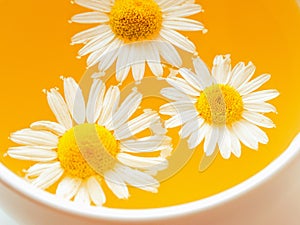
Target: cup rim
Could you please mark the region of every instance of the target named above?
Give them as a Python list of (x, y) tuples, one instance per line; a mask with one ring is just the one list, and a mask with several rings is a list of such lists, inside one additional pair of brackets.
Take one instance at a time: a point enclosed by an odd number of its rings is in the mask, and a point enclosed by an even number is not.
[(46, 206), (69, 214), (96, 219), (114, 221), (149, 221), (153, 220), (174, 218), (184, 216), (191, 214), (203, 212), (233, 200), (242, 195), (256, 188), (264, 183), (287, 165), (300, 151), (300, 133), (299, 133), (284, 152), (261, 171), (239, 184), (231, 188), (210, 197), (195, 201), (178, 205), (159, 208), (141, 209), (124, 209), (88, 206), (79, 206), (75, 203), (65, 200), (59, 198), (54, 195), (36, 188), (16, 175), (1, 163), (0, 164), (0, 184), (5, 186), (16, 193), (38, 204)]

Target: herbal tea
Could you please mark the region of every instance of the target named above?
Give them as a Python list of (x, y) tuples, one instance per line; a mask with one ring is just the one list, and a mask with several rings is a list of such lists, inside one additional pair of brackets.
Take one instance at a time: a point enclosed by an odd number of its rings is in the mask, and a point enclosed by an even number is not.
[[(76, 202), (91, 200), (93, 204), (116, 208), (153, 208), (174, 205), (199, 200), (221, 192), (244, 181), (264, 168), (285, 150), (298, 131), (300, 104), (296, 98), (299, 94), (300, 24), (300, 11), (296, 1), (290, 0), (283, 1), (257, 0), (250, 2), (213, 0), (209, 2), (195, 1), (205, 10), (189, 17), (202, 23), (190, 22), (190, 31), (179, 31), (193, 43), (200, 58), (182, 51), (193, 53), (193, 46), (188, 42), (178, 45), (184, 68), (174, 72), (179, 59), (169, 45), (165, 47), (173, 57), (169, 62), (173, 67), (148, 64), (143, 74), (143, 67), (133, 66), (131, 71), (119, 70), (105, 82), (98, 79), (92, 80), (91, 75), (97, 68), (90, 69), (83, 77), (85, 66), (85, 55), (91, 53), (87, 61), (91, 66), (98, 64), (101, 69), (118, 66), (98, 56), (94, 45), (88, 40), (93, 36), (74, 35), (90, 27), (74, 23), (84, 23), (90, 19), (76, 13), (87, 12), (86, 8), (65, 3), (49, 3), (49, 10), (41, 14), (42, 4), (31, 1), (23, 3), (6, 2), (2, 22), (13, 7), (17, 18), (2, 25), (4, 32), (10, 33), (10, 27), (27, 27), (18, 31), (18, 40), (14, 35), (0, 39), (8, 45), (3, 46), (1, 96), (4, 106), (1, 119), (2, 132), (0, 137), (2, 141), (1, 162), (21, 177), (33, 177), (46, 168), (44, 162), (51, 162), (51, 171), (43, 181), (35, 179), (32, 183), (53, 193), (59, 192), (63, 197), (73, 195)], [(186, 11), (168, 12), (168, 5), (158, 4), (153, 1), (118, 0), (109, 14), (94, 18), (98, 24), (110, 21), (111, 30), (105, 30), (106, 34), (114, 35), (116, 41), (111, 44), (119, 46), (121, 40), (127, 43), (151, 39), (157, 35), (162, 27), (174, 28), (174, 15), (184, 17), (188, 10), (197, 11), (196, 6), (184, 6)], [(261, 122), (263, 133), (248, 122), (233, 126), (243, 120), (245, 107), (248, 111), (266, 113)], [(32, 129), (45, 139), (39, 141), (28, 138), (37, 134), (27, 130), (19, 131), (34, 122), (46, 120), (60, 123), (37, 122), (31, 125)], [(110, 101), (120, 102), (113, 120), (109, 120)], [(77, 47), (67, 45), (73, 35), (73, 44), (86, 44), (79, 52), (82, 60), (75, 60)], [(74, 88), (83, 91), (77, 107), (72, 102)], [(173, 44), (179, 39), (166, 31), (162, 36)], [(194, 109), (202, 118), (194, 121), (188, 119)], [(208, 155), (208, 166), (199, 170), (204, 154)], [(183, 109), (183, 116), (169, 106), (170, 102)], [(126, 47), (108, 59), (112, 60), (124, 55)], [(246, 131), (256, 133), (259, 140), (247, 138)], [(76, 191), (64, 192), (67, 183), (76, 187)], [(167, 132), (163, 133), (159, 118), (164, 119)], [(140, 26), (124, 31), (132, 21)], [(101, 7), (87, 7), (106, 11), (109, 6), (105, 4)], [(152, 60), (151, 49), (145, 44), (148, 56)], [(244, 81), (238, 75), (242, 67), (244, 71)], [(182, 105), (182, 99), (187, 97), (192, 101)], [(255, 91), (264, 91), (258, 96), (249, 95)], [(229, 148), (225, 141), (231, 138), (233, 144)], [(159, 143), (155, 151), (149, 147), (154, 143)], [(102, 149), (95, 154), (89, 150), (93, 148)], [(215, 76), (217, 83), (213, 84), (210, 72)], [(203, 144), (204, 136), (212, 141)], [(246, 118), (257, 122), (249, 113)], [(66, 102), (65, 106), (61, 101), (59, 92)], [(62, 82), (58, 79), (61, 74), (65, 74)], [(125, 11), (127, 17), (119, 23)], [(19, 43), (19, 37), (28, 44)], [(13, 60), (17, 54), (22, 60)], [(213, 153), (219, 153), (213, 162)], [(73, 24), (65, 23), (70, 17)], [(46, 128), (53, 133), (43, 133)], [(26, 147), (16, 147), (14, 142)], [(220, 140), (221, 133), (227, 138)], [(181, 83), (183, 78), (188, 86)], [(167, 78), (170, 72), (175, 75)], [(182, 117), (182, 122), (175, 117)], [(56, 13), (55, 19), (51, 11)], [(34, 157), (28, 153), (36, 153)], [(99, 138), (102, 145), (98, 146)], [(28, 10), (33, 14), (28, 16)], [(44, 94), (40, 91), (45, 88)]]

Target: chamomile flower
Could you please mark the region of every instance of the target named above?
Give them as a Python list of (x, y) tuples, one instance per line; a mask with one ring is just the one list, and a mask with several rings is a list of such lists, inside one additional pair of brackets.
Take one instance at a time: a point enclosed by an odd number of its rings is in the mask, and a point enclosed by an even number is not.
[(263, 74), (252, 80), (251, 79), (254, 74), (256, 67), (250, 62), (247, 66), (243, 63), (238, 63), (232, 70), (230, 56), (226, 55), (225, 57), (221, 56), (215, 57), (211, 75), (205, 64), (198, 58), (193, 59), (195, 74), (186, 68), (182, 68), (178, 71), (182, 78), (178, 77), (170, 77), (165, 80), (173, 87), (164, 88), (161, 92), (164, 96), (174, 101), (161, 106), (160, 113), (172, 116), (165, 124), (167, 128), (181, 126), (180, 135), (183, 138), (188, 138), (188, 144), (191, 149), (197, 147), (204, 139), (204, 151), (207, 156), (211, 156), (218, 148), (221, 154), (224, 158), (229, 158), (232, 153), (239, 158), (241, 154), (241, 142), (249, 148), (258, 150), (258, 143), (267, 144), (269, 140), (267, 134), (258, 127), (271, 128), (275, 127), (274, 123), (267, 117), (263, 114), (271, 112), (276, 112), (276, 108), (272, 105), (265, 102), (279, 96), (278, 90), (265, 90), (255, 91), (270, 79), (271, 75), (267, 74)]
[(72, 39), (72, 44), (86, 44), (79, 52), (79, 56), (90, 54), (87, 60), (88, 67), (98, 64), (100, 72), (106, 71), (116, 60), (116, 79), (121, 82), (126, 79), (131, 67), (134, 80), (139, 81), (143, 78), (145, 69), (146, 62), (155, 76), (162, 76), (163, 72), (160, 56), (165, 59), (167, 63), (177, 66), (181, 65), (182, 61), (177, 51), (174, 47), (175, 46), (191, 53), (195, 53), (195, 45), (177, 31), (194, 31), (205, 30), (201, 22), (186, 18), (184, 18), (198, 13), (202, 11), (201, 6), (190, 1), (184, 0), (73, 0), (77, 4), (94, 11), (78, 14), (72, 17), (71, 21), (84, 24), (97, 24), (97, 26), (76, 34)]
[(154, 173), (167, 168), (167, 160), (158, 153), (170, 152), (171, 146), (171, 140), (160, 131), (141, 138), (134, 138), (134, 135), (151, 127), (159, 127), (160, 119), (157, 113), (151, 110), (147, 110), (140, 115), (132, 119), (131, 118), (141, 103), (142, 95), (134, 89), (120, 105), (120, 89), (116, 86), (112, 86), (107, 89), (102, 81), (94, 79), (86, 107), (82, 91), (73, 78), (63, 78), (65, 98), (54, 88), (46, 92), (49, 105), (58, 122), (46, 121), (33, 122), (30, 127), (11, 134), (10, 139), (21, 146), (9, 148), (7, 152), (9, 156), (16, 159), (37, 162), (25, 171), (26, 179), (39, 188), (46, 189), (55, 183), (59, 183), (55, 194), (63, 198), (86, 204), (102, 205), (107, 201), (102, 187), (106, 184), (111, 191), (120, 199), (127, 199), (129, 194), (127, 185), (151, 192), (157, 192), (160, 183), (153, 177)]

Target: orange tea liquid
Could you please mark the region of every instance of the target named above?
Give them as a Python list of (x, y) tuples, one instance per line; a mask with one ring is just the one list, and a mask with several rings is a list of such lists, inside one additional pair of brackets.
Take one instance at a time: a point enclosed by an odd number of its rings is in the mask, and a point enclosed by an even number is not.
[[(240, 61), (252, 61), (258, 68), (255, 76), (265, 73), (273, 74), (271, 79), (262, 89), (277, 88), (282, 95), (271, 102), (278, 108), (278, 115), (269, 115), (278, 127), (266, 131), (271, 141), (266, 145), (260, 145), (258, 152), (243, 147), (241, 159), (237, 159), (233, 156), (230, 160), (224, 160), (219, 155), (209, 169), (202, 173), (198, 171), (199, 162), (203, 154), (202, 144), (193, 152), (193, 156), (181, 170), (173, 176), (162, 182), (157, 194), (148, 193), (130, 187), (131, 196), (129, 200), (118, 200), (110, 191), (106, 190), (108, 200), (106, 206), (120, 208), (146, 208), (167, 206), (190, 202), (208, 197), (232, 187), (244, 181), (264, 168), (286, 149), (293, 138), (300, 129), (300, 89), (300, 10), (295, 0), (254, 0), (250, 1), (230, 0), (197, 1), (204, 7), (205, 13), (192, 17), (203, 22), (210, 32), (204, 35), (200, 32), (190, 33), (185, 33), (196, 45), (200, 56), (210, 67), (215, 54), (231, 54), (234, 65)], [(32, 122), (39, 120), (55, 120), (47, 104), (45, 95), (41, 92), (43, 88), (62, 87), (59, 75), (73, 76), (78, 82), (85, 70), (85, 59), (74, 59), (79, 46), (69, 46), (70, 37), (77, 32), (88, 27), (84, 25), (68, 24), (68, 20), (73, 14), (87, 10), (63, 1), (49, 1), (46, 9), (44, 3), (35, 0), (23, 1), (17, 1), (0, 0), (0, 22), (2, 33), (0, 37), (1, 46), (0, 75), (0, 98), (2, 103), (0, 120), (1, 128), (0, 138), (1, 148), (1, 160), (4, 164), (18, 175), (22, 175), (22, 170), (32, 164), (2, 157), (8, 147), (14, 145), (7, 138), (11, 132), (27, 127)], [(146, 98), (142, 106), (157, 109), (164, 102), (157, 98)], [(178, 129), (172, 129), (169, 133), (174, 139), (174, 145), (178, 142)], [(182, 149), (182, 154), (191, 154), (190, 150)], [(130, 77), (124, 84), (132, 82)]]

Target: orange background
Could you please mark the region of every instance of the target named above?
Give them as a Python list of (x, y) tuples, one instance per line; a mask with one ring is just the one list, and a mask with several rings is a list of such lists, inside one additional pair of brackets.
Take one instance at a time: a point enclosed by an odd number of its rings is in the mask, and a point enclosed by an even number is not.
[[(192, 159), (182, 171), (162, 184), (158, 194), (147, 193), (137, 190), (131, 190), (132, 196), (129, 201), (119, 200), (109, 194), (108, 206), (124, 208), (136, 208), (166, 206), (200, 199), (219, 192), (239, 183), (263, 168), (282, 152), (300, 129), (300, 103), (299, 99), (300, 69), (300, 12), (295, 0), (254, 0), (250, 1), (230, 0), (204, 0), (199, 2), (204, 7), (205, 13), (193, 17), (203, 22), (209, 31), (205, 36), (199, 32), (186, 34), (197, 46), (200, 55), (208, 65), (212, 64), (213, 57), (217, 54), (231, 54), (234, 64), (240, 61), (253, 61), (257, 68), (256, 76), (263, 73), (270, 73), (274, 76), (263, 88), (277, 88), (282, 95), (272, 102), (278, 107), (279, 115), (270, 115), (277, 125), (276, 129), (268, 130), (270, 141), (268, 145), (260, 147), (258, 152), (243, 148), (241, 158), (226, 160), (218, 157), (214, 164), (204, 173), (199, 173), (197, 169), (202, 153), (202, 145), (196, 150)], [(86, 69), (85, 59), (80, 60), (75, 58), (79, 46), (70, 46), (70, 39), (76, 32), (86, 29), (88, 25), (69, 24), (68, 20), (76, 13), (88, 10), (61, 0), (51, 1), (42, 1), (32, 0), (22, 1), (0, 0), (0, 21), (1, 33), (0, 38), (1, 48), (0, 71), (1, 127), (0, 140), (1, 148), (0, 153), (1, 157), (8, 147), (13, 145), (7, 138), (11, 132), (27, 127), (32, 122), (39, 120), (54, 120), (42, 90), (56, 86), (61, 87), (60, 75), (72, 76), (78, 81)], [(18, 174), (25, 165), (5, 157), (4, 162)], [(149, 107), (158, 108), (158, 102), (148, 101), (143, 104)]]

